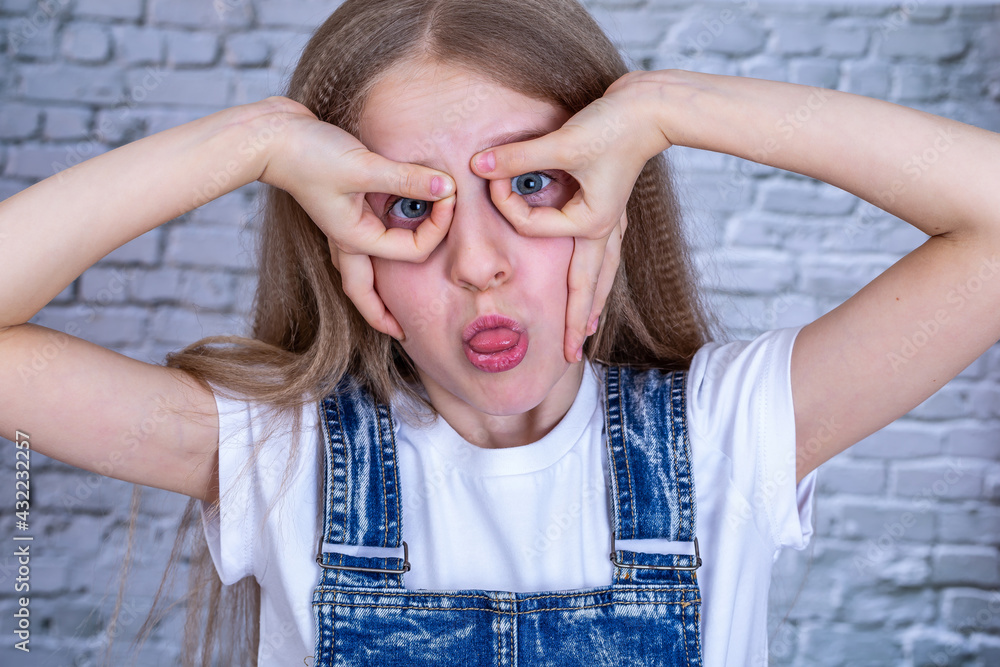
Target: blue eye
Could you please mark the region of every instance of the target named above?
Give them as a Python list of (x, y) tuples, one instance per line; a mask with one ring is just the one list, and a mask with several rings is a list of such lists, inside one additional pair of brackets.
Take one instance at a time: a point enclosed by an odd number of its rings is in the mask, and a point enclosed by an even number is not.
[(398, 218), (415, 219), (423, 216), (427, 214), (431, 207), (431, 202), (407, 198), (400, 198), (395, 202), (390, 210), (390, 214)]
[(522, 196), (534, 194), (546, 187), (552, 180), (552, 178), (540, 172), (531, 172), (511, 179), (511, 185), (512, 191)]

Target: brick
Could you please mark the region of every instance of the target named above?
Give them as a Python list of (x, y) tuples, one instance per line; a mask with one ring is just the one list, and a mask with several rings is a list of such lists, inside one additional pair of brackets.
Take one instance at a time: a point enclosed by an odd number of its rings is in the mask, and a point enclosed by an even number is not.
[(232, 276), (218, 272), (204, 272), (191, 270), (182, 272), (177, 298), (184, 302), (195, 304), (200, 307), (220, 310), (229, 308), (233, 305), (234, 295), (234, 280)]
[(35, 106), (16, 103), (7, 103), (0, 107), (0, 139), (22, 139), (30, 137), (36, 132), (40, 124), (41, 110)]
[[(921, 419), (946, 419), (970, 416), (972, 409), (967, 392), (952, 385), (945, 385), (929, 398), (908, 413), (914, 417)], [(916, 339), (916, 331), (907, 338), (912, 341)]]
[(134, 281), (130, 283), (129, 290), (130, 297), (146, 303), (153, 303), (167, 301), (171, 302), (176, 300), (180, 291), (181, 270), (174, 268), (160, 268), (150, 271), (138, 272)]
[(813, 55), (818, 52), (823, 39), (823, 35), (825, 28), (812, 19), (785, 18), (781, 17), (775, 19), (772, 24), (772, 30), (773, 36), (770, 51), (786, 56), (793, 55)]
[(23, 178), (42, 179), (104, 152), (107, 148), (90, 140), (61, 146), (40, 144), (25, 144), (11, 147), (4, 175)]
[(936, 502), (945, 499), (974, 499), (980, 497), (983, 483), (983, 470), (966, 460), (956, 459), (910, 462), (899, 462), (893, 466), (894, 490), (896, 495), (904, 497), (919, 497), (925, 501)]
[(949, 429), (945, 439), (943, 451), (947, 455), (993, 459), (1000, 459), (1000, 428), (984, 426), (957, 426)]
[[(274, 26), (300, 28), (311, 31), (319, 27), (330, 15), (334, 8), (328, 3), (291, 3), (281, 0), (259, 0), (255, 3), (257, 22), (263, 26), (270, 27)], [(232, 3), (240, 0), (223, 0)]]
[(844, 600), (844, 607), (850, 610), (850, 621), (854, 624), (892, 628), (910, 626), (921, 623), (933, 622), (935, 613), (935, 598), (932, 590), (896, 590), (890, 595), (874, 595), (868, 590), (852, 591), (852, 595)]
[(90, 268), (79, 278), (79, 298), (96, 307), (103, 305), (124, 303), (127, 299), (131, 284), (136, 280), (136, 271), (132, 269), (122, 269), (98, 265)]
[[(842, 502), (840, 509), (841, 524), (840, 528), (841, 536), (846, 538), (872, 540), (881, 547), (885, 545), (899, 543), (904, 549), (907, 543), (932, 541), (935, 535), (936, 519), (932, 512), (924, 512), (912, 503), (889, 503), (870, 501), (860, 502), (851, 500)], [(819, 476), (820, 480), (826, 474), (826, 463)]]
[(829, 216), (846, 215), (852, 211), (858, 200), (851, 194), (824, 184), (796, 184), (784, 183), (762, 189), (762, 208), (767, 211), (807, 216)]
[(111, 53), (111, 36), (106, 27), (91, 23), (75, 23), (67, 26), (63, 33), (61, 49), (63, 56), (72, 61), (88, 63), (101, 63), (107, 61)]
[(825, 493), (840, 493), (874, 495), (879, 495), (884, 491), (886, 482), (886, 472), (883, 464), (839, 459), (826, 462), (822, 467), (822, 471), (818, 478), (819, 490)]
[(946, 665), (970, 664), (963, 661), (973, 658), (969, 644), (962, 636), (944, 632), (936, 628), (921, 628), (920, 634), (914, 638), (912, 646), (913, 663), (914, 667), (938, 667)]
[(162, 233), (161, 229), (154, 229), (130, 241), (107, 255), (104, 262), (117, 263), (135, 263), (152, 264), (158, 262), (160, 239)]
[(252, 265), (250, 252), (244, 249), (237, 230), (189, 226), (179, 226), (170, 230), (167, 251), (167, 260), (178, 265), (197, 266), (212, 268), (249, 269)]
[(844, 85), (841, 89), (852, 93), (882, 99), (887, 99), (889, 95), (890, 73), (888, 66), (879, 62), (850, 62), (845, 64)]
[(153, 65), (165, 63), (165, 39), (162, 31), (157, 29), (124, 25), (125, 26), (113, 26), (111, 30), (113, 35), (117, 60), (128, 65)]
[(851, 457), (896, 459), (925, 457), (939, 455), (942, 451), (942, 434), (922, 424), (909, 424), (896, 422), (869, 436), (849, 449)]
[(940, 545), (932, 549), (932, 566), (931, 579), (932, 583), (942, 585), (964, 585), (995, 586), (1000, 584), (1000, 559), (996, 548), (981, 546), (962, 546)]
[(255, 33), (240, 33), (227, 36), (224, 48), (226, 62), (231, 65), (241, 67), (260, 67), (266, 65), (271, 53), (271, 49), (268, 42)]
[(46, 139), (59, 140), (70, 140), (83, 139), (88, 136), (90, 124), (93, 117), (93, 112), (84, 108), (62, 107), (49, 107), (45, 111), (44, 135)]
[(686, 52), (699, 54), (706, 52), (734, 56), (746, 56), (759, 51), (764, 47), (767, 33), (762, 27), (734, 9), (724, 7), (717, 12), (693, 19), (686, 25), (682, 26), (671, 41)]
[[(210, 2), (203, 0), (149, 0), (149, 19), (151, 23), (184, 26), (196, 28), (245, 27), (250, 24), (252, 13), (251, 3), (241, 0), (214, 0)], [(299, 3), (285, 3), (286, 9), (291, 12), (295, 10)], [(313, 28), (319, 27), (316, 23)]]
[(25, 64), (20, 66), (24, 98), (36, 100), (102, 104), (111, 103), (121, 99), (124, 91), (124, 73), (117, 67), (88, 67), (76, 65), (67, 65)]
[(896, 84), (896, 96), (901, 102), (914, 101), (930, 101), (940, 99), (949, 94), (948, 84), (943, 71), (940, 67), (933, 67), (902, 64), (895, 68)]
[(232, 316), (215, 313), (201, 313), (179, 308), (164, 307), (158, 309), (153, 317), (151, 331), (153, 339), (159, 342), (185, 346), (193, 343), (207, 336), (233, 334), (238, 327), (238, 323)]
[(55, 58), (57, 39), (56, 27), (55, 22), (43, 13), (38, 12), (29, 17), (14, 20), (8, 24), (6, 32), (7, 52), (12, 56), (22, 60), (37, 60), (50, 61)]
[(939, 61), (950, 60), (964, 53), (968, 47), (968, 37), (964, 30), (952, 27), (916, 25), (907, 25), (906, 27), (886, 34), (880, 48), (881, 54), (889, 58), (910, 58), (922, 60)]
[(75, 16), (84, 17), (91, 17), (111, 19), (136, 20), (141, 19), (143, 10), (143, 0), (76, 0), (73, 9)]
[(794, 277), (794, 272), (791, 263), (787, 258), (771, 253), (755, 253), (756, 257), (751, 257), (746, 253), (740, 253), (739, 257), (726, 253), (717, 252), (708, 256), (696, 254), (694, 259), (699, 268), (698, 274), (703, 277), (704, 285), (710, 287), (731, 292), (772, 294), (790, 288)]
[(276, 77), (270, 70), (255, 70), (238, 70), (234, 75), (234, 83), (232, 95), (227, 104), (234, 105), (244, 104), (261, 100), (269, 96), (281, 94), (284, 82)]
[(219, 52), (219, 40), (217, 35), (211, 32), (170, 30), (165, 33), (167, 46), (168, 64), (176, 66), (204, 66), (213, 64), (216, 60)]
[(958, 543), (991, 544), (996, 545), (1000, 540), (1000, 508), (984, 505), (968, 507), (964, 506), (960, 507), (945, 506), (938, 510), (938, 539), (945, 542)]
[(803, 257), (801, 270), (799, 288), (809, 293), (822, 293), (830, 296), (849, 297), (884, 271), (887, 267), (886, 263), (873, 260), (863, 261), (859, 258), (845, 259), (832, 257)]
[(868, 30), (858, 27), (834, 26), (826, 26), (821, 34), (822, 52), (825, 55), (839, 58), (858, 57), (864, 54), (868, 49), (870, 38)]
[(861, 630), (850, 626), (832, 625), (823, 625), (811, 628), (805, 633), (804, 654), (811, 656), (810, 664), (819, 667), (842, 667), (844, 656), (851, 656), (850, 663), (853, 667), (881, 667), (885, 665), (902, 663), (903, 657), (902, 647), (896, 642), (886, 637), (883, 630)]
[[(636, 47), (654, 46), (660, 43), (664, 36), (667, 23), (651, 20), (648, 11), (643, 10), (621, 9), (610, 10), (595, 6), (590, 12), (612, 41), (617, 45), (634, 51)], [(277, 16), (280, 12), (277, 8), (283, 6), (280, 0), (262, 0), (261, 10), (268, 6), (267, 13), (276, 19), (264, 22), (268, 24), (281, 25), (291, 25), (280, 20)], [(311, 25), (316, 26), (326, 18), (322, 17)], [(317, 16), (324, 12), (316, 11), (312, 12)], [(301, 18), (308, 20), (307, 16)]]
[(145, 104), (172, 104), (223, 107), (227, 103), (232, 76), (231, 72), (223, 69), (205, 70), (186, 70), (178, 71), (147, 68), (141, 71), (129, 71), (127, 77), (127, 89), (131, 91), (130, 98)]
[(832, 89), (837, 88), (840, 76), (839, 63), (835, 60), (814, 58), (796, 60), (791, 63), (790, 71), (791, 75), (791, 82), (806, 85)]

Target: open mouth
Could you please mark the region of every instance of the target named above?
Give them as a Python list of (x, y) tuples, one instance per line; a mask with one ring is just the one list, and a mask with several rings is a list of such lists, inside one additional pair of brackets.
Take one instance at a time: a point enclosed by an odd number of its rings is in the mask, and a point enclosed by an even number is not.
[(478, 318), (466, 328), (463, 334), (463, 345), (465, 353), (470, 362), (481, 371), (493, 373), (502, 372), (514, 368), (524, 359), (528, 346), (528, 334), (521, 325), (511, 318), (499, 315), (491, 315)]

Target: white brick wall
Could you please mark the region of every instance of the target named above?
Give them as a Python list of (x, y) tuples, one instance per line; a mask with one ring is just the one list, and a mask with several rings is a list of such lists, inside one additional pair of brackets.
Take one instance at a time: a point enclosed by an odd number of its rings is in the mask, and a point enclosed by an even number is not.
[[(1000, 665), (1000, 349), (995, 348), (925, 404), (824, 467), (821, 475), (813, 546), (805, 553), (785, 553), (777, 565), (771, 605), (771, 664), (804, 666), (887, 665)], [(0, 3), (0, 197), (6, 197), (70, 164), (222, 107), (278, 94), (309, 33), (338, 4), (331, 0), (6, 0)], [(589, 7), (638, 67), (675, 67), (809, 83), (894, 101), (1000, 131), (1000, 6), (846, 6), (835, 4), (680, 3), (670, 0), (590, 0)], [(925, 238), (911, 227), (828, 186), (724, 156), (673, 148), (669, 153), (677, 168), (703, 284), (734, 337), (750, 336), (764, 329), (807, 322), (832, 308)], [(242, 230), (252, 214), (253, 186), (168, 223), (109, 255), (41, 312), (35, 320), (145, 360), (160, 361), (164, 352), (211, 333), (240, 332), (253, 281), (249, 239)], [(111, 599), (102, 599), (117, 574), (131, 485), (76, 470), (35, 454), (33, 470), (35, 554), (32, 564), (32, 658), (12, 650), (8, 621), (14, 605), (10, 556), (0, 557), (0, 664), (96, 664)], [(141, 555), (116, 642), (123, 653), (142, 620), (160, 578), (183, 498), (146, 489)], [(174, 618), (155, 634), (139, 664), (174, 664), (179, 626)], [(9, 447), (0, 459), (0, 475), (13, 480), (13, 458)], [(13, 533), (12, 516), (0, 513), (0, 536)]]

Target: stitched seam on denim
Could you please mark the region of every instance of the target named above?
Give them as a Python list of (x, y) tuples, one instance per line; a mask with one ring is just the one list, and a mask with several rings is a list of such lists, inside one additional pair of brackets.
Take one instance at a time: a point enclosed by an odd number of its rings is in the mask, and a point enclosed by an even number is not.
[(385, 475), (385, 462), (383, 449), (384, 445), (382, 434), (382, 430), (381, 415), (377, 403), (374, 410), (375, 424), (375, 429), (378, 441), (379, 477), (381, 484), (383, 496), (383, 519), (384, 517), (383, 530), (382, 547), (387, 547), (388, 515), (388, 501), (386, 492)]
[(334, 603), (324, 602), (314, 602), (312, 606), (327, 605), (361, 608), (410, 609), (441, 612), (470, 611), (504, 615), (508, 614), (517, 615), (523, 615), (554, 611), (569, 611), (618, 605), (639, 605), (676, 606), (683, 608), (700, 604), (700, 600), (693, 600), (689, 601), (638, 601), (634, 602), (618, 601), (575, 607), (569, 607), (549, 608), (519, 611), (502, 611), (494, 609), (474, 608), (445, 608), (425, 607), (410, 605), (394, 605), (360, 604), (338, 602)]
[[(389, 431), (389, 436), (392, 447), (393, 473), (396, 507), (396, 528), (397, 544), (393, 546), (398, 546), (402, 541), (403, 520), (401, 506), (401, 493), (397, 449), (394, 436), (395, 432), (392, 420), (391, 408), (386, 406), (386, 413)], [(397, 578), (399, 587), (403, 587), (403, 572), (400, 572), (396, 575), (392, 575)]]
[(680, 624), (682, 635), (682, 643), (684, 647), (685, 652), (686, 664), (690, 666), (690, 657), (688, 653), (686, 633), (685, 625), (686, 621), (682, 612), (680, 620)]
[(632, 537), (634, 540), (635, 534), (636, 521), (635, 512), (635, 502), (636, 502), (630, 468), (627, 431), (626, 426), (626, 417), (622, 401), (623, 392), (620, 386), (619, 388), (618, 398), (621, 426), (621, 438), (623, 453), (625, 460), (626, 470), (628, 477), (628, 488), (631, 518)]
[[(681, 498), (684, 505), (686, 522), (692, 541), (697, 535), (697, 509), (690, 443), (686, 419), (687, 393), (687, 381), (688, 373), (684, 371), (676, 371), (671, 394), (677, 393), (676, 409), (672, 404), (672, 411), (676, 418), (680, 435), (678, 444), (682, 447), (680, 460), (683, 470), (679, 471), (679, 476), (683, 482), (684, 492)], [(678, 526), (678, 534), (683, 529), (685, 524)]]
[[(341, 438), (344, 454), (344, 477), (345, 481), (344, 496), (344, 506), (342, 532), (343, 539), (348, 540), (347, 518), (348, 512), (347, 496), (348, 492), (346, 481), (349, 472), (347, 468), (347, 452), (348, 448), (343, 426), (344, 422), (342, 413), (338, 397), (334, 402), (338, 417), (338, 429), (340, 430)], [(334, 475), (331, 486), (331, 493), (336, 482), (336, 475)], [(336, 468), (336, 464), (334, 459), (332, 466), (335, 472)], [(334, 542), (331, 537), (330, 542)]]
[[(606, 439), (605, 446), (610, 466), (609, 470), (610, 484), (609, 494), (611, 498), (614, 515), (612, 529), (612, 533), (620, 529), (620, 514), (618, 484), (618, 469), (611, 429), (610, 404), (612, 373), (617, 373), (617, 368), (609, 366), (606, 368), (605, 387), (605, 423)], [(614, 564), (613, 581), (620, 581), (622, 577), (622, 568)]]
[[(673, 382), (673, 375), (671, 375), (668, 397), (668, 415), (670, 439), (668, 446), (670, 450), (673, 469), (671, 472), (671, 477), (674, 485), (677, 489), (678, 513), (678, 517), (679, 521), (683, 521), (683, 512), (682, 507), (685, 502), (684, 495), (680, 487), (678, 476), (679, 472), (677, 453), (677, 436), (674, 409)], [(681, 532), (680, 526), (676, 526), (670, 525), (670, 539), (674, 540), (678, 540)]]
[[(593, 593), (572, 593), (534, 596), (523, 598), (517, 602), (524, 602), (542, 599), (553, 599), (577, 597), (582, 597), (588, 595), (598, 595), (613, 592), (609, 587)], [(420, 592), (414, 591), (413, 595), (424, 597), (460, 598), (472, 598), (493, 601), (498, 599), (486, 595), (466, 594), (456, 594), (429, 592)], [(650, 586), (646, 587), (625, 589), (629, 592), (700, 592), (698, 587), (675, 588), (671, 586)], [(388, 595), (376, 589), (371, 591), (326, 591), (333, 593), (338, 593), (364, 595)], [(408, 596), (404, 593), (399, 596)]]
[(515, 634), (515, 615), (513, 609), (516, 609), (517, 602), (516, 600), (516, 596), (512, 594), (512, 610), (510, 613), (510, 629), (511, 643), (510, 652), (512, 665), (517, 665), (516, 643)]

